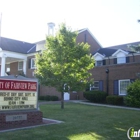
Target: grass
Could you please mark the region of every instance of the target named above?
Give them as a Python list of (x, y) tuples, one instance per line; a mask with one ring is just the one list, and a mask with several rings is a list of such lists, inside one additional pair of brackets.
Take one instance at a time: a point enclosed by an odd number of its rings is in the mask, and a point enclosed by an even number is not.
[(47, 118), (54, 119), (62, 121), (64, 121), (64, 123), (51, 125), (47, 126), (38, 127), (38, 128), (29, 129), (14, 131), (10, 132), (0, 133), (0, 140), (54, 140), (119, 140), (127, 140), (127, 131), (130, 127), (134, 127), (135, 131), (140, 129), (140, 120), (139, 122), (140, 111), (137, 111), (121, 109), (102, 107), (92, 106), (79, 104), (69, 103), (65, 103), (65, 109), (63, 110), (60, 109), (60, 104), (53, 104), (41, 105), (40, 107), (43, 113), (43, 116)]

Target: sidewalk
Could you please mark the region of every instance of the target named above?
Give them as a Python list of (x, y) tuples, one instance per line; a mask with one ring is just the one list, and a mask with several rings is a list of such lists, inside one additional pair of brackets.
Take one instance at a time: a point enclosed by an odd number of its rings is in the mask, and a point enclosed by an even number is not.
[(123, 106), (107, 105), (105, 104), (91, 103), (87, 101), (81, 100), (71, 100), (71, 102), (76, 103), (78, 103), (88, 105), (99, 106), (104, 107), (117, 108), (122, 109), (135, 110), (140, 111), (140, 108), (127, 107)]

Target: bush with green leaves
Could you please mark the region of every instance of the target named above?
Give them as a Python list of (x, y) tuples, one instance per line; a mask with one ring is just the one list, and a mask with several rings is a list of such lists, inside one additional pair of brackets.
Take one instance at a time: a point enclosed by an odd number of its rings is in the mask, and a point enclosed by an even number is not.
[(53, 101), (58, 101), (58, 97), (54, 95), (52, 96), (50, 96), (50, 100)]
[(107, 104), (116, 105), (123, 105), (124, 100), (123, 102), (123, 96), (110, 95), (106, 97), (106, 102)]
[(45, 96), (38, 96), (38, 100), (45, 100)]
[(124, 102), (126, 106), (136, 107), (140, 107), (140, 80), (136, 80), (136, 81), (130, 84), (127, 89), (127, 93), (128, 93), (125, 98)]
[(57, 96), (53, 95), (48, 95), (42, 96), (42, 95), (38, 97), (38, 100), (51, 101), (58, 101), (59, 99)]
[(85, 91), (84, 94), (83, 94), (86, 99), (92, 102), (99, 103), (104, 103), (106, 99), (107, 93), (103, 91)]
[(50, 101), (50, 97), (52, 97), (50, 95), (46, 95), (45, 98), (46, 101)]

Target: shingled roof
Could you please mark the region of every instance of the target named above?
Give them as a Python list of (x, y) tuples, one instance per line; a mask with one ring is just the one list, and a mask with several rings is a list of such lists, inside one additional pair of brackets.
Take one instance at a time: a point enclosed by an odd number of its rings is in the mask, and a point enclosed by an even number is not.
[(140, 42), (131, 42), (133, 43), (128, 43), (114, 46), (107, 47), (107, 48), (114, 49), (121, 49), (125, 51), (131, 51), (131, 49), (127, 46), (136, 45), (140, 44)]
[(108, 47), (104, 48), (100, 48), (100, 49), (93, 53), (93, 55), (97, 53), (99, 53), (104, 56), (107, 57), (112, 56), (112, 54), (113, 54), (119, 49), (123, 50), (129, 53), (133, 53), (133, 51), (127, 46), (136, 45), (140, 44), (140, 42), (133, 42), (131, 43), (130, 43), (119, 45)]
[(21, 41), (16, 40), (3, 37), (1, 37), (0, 47), (2, 50), (14, 52), (25, 54), (34, 52), (37, 50), (35, 48), (36, 44), (29, 43)]

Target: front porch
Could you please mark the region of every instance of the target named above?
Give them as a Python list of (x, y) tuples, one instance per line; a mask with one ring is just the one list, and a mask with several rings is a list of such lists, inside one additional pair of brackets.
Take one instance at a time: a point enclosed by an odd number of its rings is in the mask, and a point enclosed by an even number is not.
[(25, 54), (23, 54), (12, 52), (0, 50), (0, 76), (6, 76), (7, 74), (7, 72), (11, 74), (14, 74), (12, 73), (11, 72), (11, 68), (10, 64), (16, 62), (19, 64), (19, 62), (23, 62), (21, 64), (22, 68), (19, 67), (21, 66), (18, 66), (17, 73), (18, 71), (18, 70), (22, 70), (24, 74), (26, 74), (27, 62), (27, 55)]

